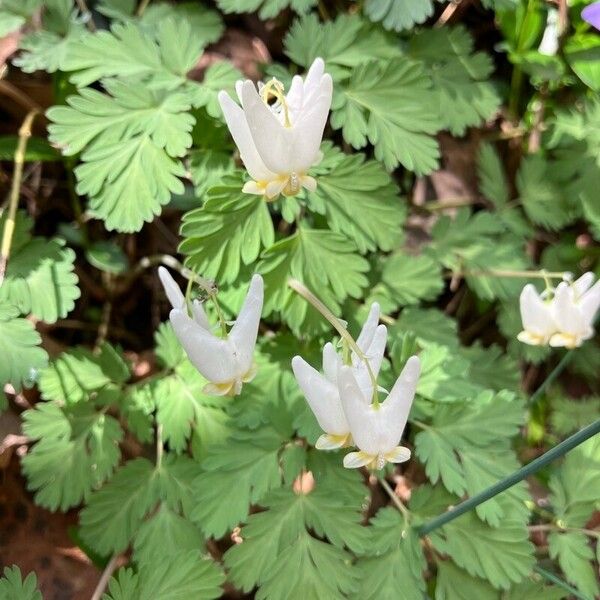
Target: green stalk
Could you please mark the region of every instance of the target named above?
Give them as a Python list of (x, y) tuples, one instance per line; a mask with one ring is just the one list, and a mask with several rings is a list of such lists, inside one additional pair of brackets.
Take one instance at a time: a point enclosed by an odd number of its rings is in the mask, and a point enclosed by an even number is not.
[(582, 594), (576, 589), (569, 584), (558, 577), (552, 573), (544, 569), (538, 565), (533, 568), (537, 573), (549, 581), (553, 583), (567, 591), (573, 596), (581, 600), (592, 600)]
[(532, 394), (527, 403), (530, 408), (534, 406), (547, 389), (557, 378), (562, 372), (571, 360), (574, 353), (573, 351), (567, 351), (545, 380), (536, 391)]
[(600, 432), (600, 418), (598, 420), (568, 438), (550, 450), (500, 481), (472, 497), (460, 503), (452, 509), (442, 514), (420, 527), (418, 531), (420, 536), (424, 536), (441, 527), (467, 512), (475, 508), (484, 502), (501, 493), (538, 471), (554, 460), (562, 456), (571, 450)]

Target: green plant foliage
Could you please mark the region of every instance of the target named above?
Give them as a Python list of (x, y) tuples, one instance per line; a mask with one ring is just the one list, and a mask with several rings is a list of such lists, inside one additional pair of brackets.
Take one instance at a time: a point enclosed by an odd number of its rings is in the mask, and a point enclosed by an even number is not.
[(4, 358), (0, 362), (0, 388), (9, 383), (19, 391), (23, 383), (29, 383), (37, 377), (37, 372), (45, 366), (48, 358), (45, 350), (39, 347), (41, 339), (30, 320), (19, 317), (19, 311), (16, 307), (3, 303), (0, 307), (0, 355)]
[(42, 0), (3, 0), (0, 4), (0, 37), (3, 37), (12, 32), (22, 27), (35, 11), (42, 4)]
[(426, 72), (431, 76), (433, 83), (433, 93), (437, 98), (438, 104), (437, 108), (443, 128), (449, 129), (454, 135), (463, 135), (468, 127), (474, 126), (491, 117), (499, 109), (500, 99), (489, 78), (493, 68), (491, 57), (481, 52), (473, 53), (473, 41), (469, 33), (462, 27), (425, 30), (412, 37), (409, 48), (409, 56), (423, 62)]
[(218, 7), (225, 13), (252, 13), (257, 12), (261, 19), (267, 19), (275, 17), (281, 12), (288, 7), (298, 13), (302, 14), (307, 12), (316, 5), (316, 0), (218, 0)]
[(0, 580), (0, 598), (3, 600), (42, 600), (42, 596), (37, 587), (37, 578), (35, 573), (31, 572), (23, 579), (20, 569), (14, 565), (12, 567), (4, 566), (3, 576)]
[[(273, 491), (261, 504), (268, 510), (250, 517), (241, 534), (243, 542), (231, 548), (225, 555), (225, 563), (236, 586), (247, 592), (259, 585), (258, 597), (267, 598), (299, 597), (305, 593), (314, 598), (333, 596), (354, 589), (356, 574), (345, 564), (348, 556), (344, 551), (345, 546), (355, 551), (364, 550), (368, 534), (366, 529), (360, 526), (360, 513), (354, 508), (349, 507), (342, 498), (336, 498), (326, 483), (322, 489), (318, 484), (314, 491), (294, 493), (290, 490)], [(329, 546), (317, 539), (311, 538), (307, 529), (314, 531), (318, 536), (328, 538), (333, 545)], [(296, 573), (291, 581), (277, 575), (281, 572)]]
[(213, 561), (201, 557), (198, 551), (187, 551), (183, 550), (169, 554), (163, 554), (151, 561), (146, 562), (136, 574), (129, 568), (122, 568), (109, 583), (108, 592), (103, 598), (107, 600), (141, 600), (145, 598), (152, 598), (156, 600), (182, 600), (192, 597), (199, 600), (210, 600), (220, 597), (222, 593), (221, 585), (225, 579), (222, 572)]
[[(378, 248), (385, 251), (391, 250), (398, 245), (401, 235), (401, 226), (405, 217), (403, 201), (399, 198), (397, 188), (387, 173), (377, 162), (365, 159), (362, 154), (345, 155), (328, 144), (325, 148), (326, 158), (318, 167), (318, 186), (316, 191), (307, 195), (309, 209), (326, 216), (328, 225), (333, 231), (346, 235), (355, 242), (360, 252), (373, 251)], [(356, 209), (360, 210), (361, 220), (354, 219)]]
[(381, 22), (385, 29), (399, 31), (412, 28), (415, 25), (421, 24), (434, 14), (434, 4), (433, 0), (367, 0), (364, 7), (365, 14), (374, 22)]
[(270, 247), (274, 241), (274, 230), (267, 204), (262, 197), (241, 193), (243, 183), (239, 173), (227, 178), (219, 185), (209, 191), (205, 204), (200, 208), (186, 213), (181, 232), (184, 238), (179, 250), (187, 255), (187, 265), (204, 276), (226, 283), (234, 282), (238, 277), (241, 266), (255, 263), (262, 249)]
[[(518, 468), (518, 462), (510, 447), (510, 438), (516, 434), (524, 418), (522, 404), (506, 391), (496, 395), (486, 391), (472, 400), (441, 405), (436, 410), (431, 424), (425, 425), (415, 438), (415, 454), (425, 465), (426, 474), (433, 483), (441, 481), (448, 491), (461, 496), (466, 493), (472, 496)], [(476, 507), (477, 515), (494, 527), (499, 527), (507, 517), (525, 522), (528, 517), (528, 512), (523, 503), (528, 497), (525, 485), (521, 482), (502, 495)]]
[(534, 563), (533, 546), (528, 539), (527, 529), (522, 523), (509, 519), (504, 519), (500, 528), (493, 528), (479, 521), (473, 513), (468, 513), (446, 525), (439, 531), (432, 534), (431, 539), (436, 550), (450, 556), (455, 563), (473, 576), (487, 579), (497, 589), (508, 589), (512, 583), (519, 583), (530, 573)]
[(576, 401), (572, 399), (562, 398), (554, 398), (552, 401), (552, 413), (550, 418), (553, 430), (560, 435), (567, 435), (576, 431), (586, 426), (593, 421), (600, 412), (600, 398), (596, 397), (591, 397), (582, 400)]
[(88, 499), (91, 490), (111, 475), (120, 458), (119, 444), (123, 435), (120, 425), (113, 417), (94, 411), (90, 405), (80, 404), (69, 407), (62, 407), (57, 403), (41, 403), (24, 413), (24, 432), (33, 440), (38, 440), (33, 449), (22, 460), (23, 470), (28, 480), (28, 488), (36, 491), (36, 503), (51, 510), (66, 510)]
[(412, 530), (407, 530), (400, 514), (394, 508), (382, 508), (371, 521), (371, 538), (367, 556), (359, 558), (357, 565), (361, 577), (359, 586), (353, 598), (367, 598), (371, 600), (378, 598), (389, 600), (398, 597), (398, 590), (402, 590), (407, 600), (421, 600), (425, 588), (422, 578), (422, 572), (426, 565), (419, 539)]
[(258, 266), (258, 271), (263, 275), (265, 283), (265, 313), (269, 314), (274, 311), (280, 312), (285, 320), (293, 331), (299, 332), (308, 316), (308, 307), (306, 302), (300, 298), (288, 287), (287, 282), (290, 277), (298, 279), (312, 290), (318, 290), (320, 299), (335, 313), (340, 313), (341, 304), (347, 297), (360, 298), (367, 281), (364, 274), (368, 269), (368, 262), (355, 252), (356, 248), (351, 241), (339, 234), (326, 230), (318, 230), (301, 227), (291, 236), (277, 242), (267, 250)]

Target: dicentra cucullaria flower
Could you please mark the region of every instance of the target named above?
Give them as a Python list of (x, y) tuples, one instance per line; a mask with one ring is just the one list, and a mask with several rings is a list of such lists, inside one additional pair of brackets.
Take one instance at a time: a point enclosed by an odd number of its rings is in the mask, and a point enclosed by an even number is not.
[(310, 68), (304, 81), (299, 75), (294, 77), (289, 91), (286, 96), (283, 84), (274, 78), (256, 88), (251, 80), (237, 81), (236, 88), (241, 107), (223, 90), (218, 97), (227, 125), (238, 148), (243, 162), (252, 180), (244, 185), (243, 192), (261, 195), (272, 201), (281, 194), (291, 196), (298, 194), (303, 187), (312, 190), (316, 189), (316, 180), (307, 174), (309, 169), (321, 160), (320, 146), (332, 98), (332, 80), (330, 75), (324, 72), (324, 61), (317, 57)]
[(256, 366), (254, 362), (254, 352), (263, 303), (263, 278), (259, 275), (254, 275), (250, 283), (249, 289), (237, 319), (226, 336), (220, 337), (215, 335), (200, 302), (194, 301), (189, 317), (185, 297), (165, 267), (159, 267), (159, 276), (172, 307), (169, 317), (175, 333), (191, 362), (209, 382), (202, 391), (212, 395), (236, 395), (240, 393), (243, 384), (252, 380), (256, 373)]
[(420, 373), (420, 362), (417, 356), (412, 356), (407, 362), (387, 398), (381, 403), (377, 402), (369, 403), (369, 398), (365, 397), (356, 380), (352, 367), (341, 366), (338, 376), (338, 383), (343, 410), (349, 425), (353, 440), (359, 451), (349, 453), (344, 458), (343, 463), (346, 468), (356, 468), (367, 465), (373, 468), (382, 469), (387, 462), (400, 463), (410, 459), (411, 453), (409, 449), (399, 445), (413, 401)]
[[(320, 436), (316, 443), (316, 448), (323, 450), (339, 448), (352, 444), (350, 429), (342, 407), (337, 381), (339, 368), (344, 364), (343, 359), (336, 351), (332, 343), (327, 343), (323, 349), (323, 374), (320, 373), (299, 356), (292, 358), (292, 366), (295, 377), (324, 434)], [(373, 303), (366, 321), (356, 342), (359, 348), (368, 359), (372, 374), (376, 378), (382, 363), (388, 331), (384, 325), (378, 325), (380, 310), (378, 303)], [(349, 354), (348, 360), (362, 394), (370, 401), (373, 395), (373, 382), (365, 362), (348, 348)]]
[(518, 334), (518, 340), (531, 345), (547, 345), (558, 347), (576, 348), (594, 335), (593, 323), (600, 304), (600, 280), (594, 284), (594, 273), (588, 272), (572, 283), (563, 281), (554, 289), (548, 288), (541, 296), (531, 284), (526, 285), (521, 294), (520, 299), (521, 316), (524, 330)]

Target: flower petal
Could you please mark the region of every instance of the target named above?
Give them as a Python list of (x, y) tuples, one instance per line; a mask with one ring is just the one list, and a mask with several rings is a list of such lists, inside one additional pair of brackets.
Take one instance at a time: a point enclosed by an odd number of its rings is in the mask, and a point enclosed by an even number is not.
[(245, 112), (238, 104), (234, 102), (226, 92), (222, 91), (218, 95), (218, 99), (230, 132), (239, 150), (241, 158), (245, 166), (251, 177), (255, 180), (270, 180), (276, 175), (266, 167), (254, 143), (248, 124)]
[(212, 327), (207, 317), (203, 307), (203, 303), (196, 299), (192, 304), (192, 312), (195, 322), (208, 332), (211, 332)]
[(180, 288), (166, 268), (161, 265), (158, 269), (158, 274), (166, 295), (173, 309), (183, 309), (185, 306), (185, 298)]
[(314, 447), (319, 450), (333, 450), (341, 448), (347, 445), (350, 437), (349, 433), (345, 435), (340, 435), (322, 434), (318, 439)]
[(585, 321), (591, 326), (593, 326), (596, 313), (600, 307), (600, 280), (593, 287), (583, 294), (580, 300), (580, 310)]
[(580, 298), (587, 292), (594, 282), (595, 276), (593, 272), (586, 272), (571, 284), (571, 287), (574, 289), (576, 298)]
[(322, 357), (323, 355), (322, 361), (324, 374), (332, 383), (337, 384), (337, 375), (339, 367), (342, 365), (342, 359), (336, 351), (332, 343), (328, 342), (323, 348)]
[(377, 456), (375, 455), (371, 455), (361, 451), (357, 452), (352, 452), (344, 456), (343, 462), (344, 468), (359, 468), (368, 464), (376, 460)]
[(254, 351), (263, 305), (264, 289), (263, 278), (256, 273), (252, 278), (249, 289), (237, 319), (229, 333), (228, 337), (235, 347), (236, 355), (241, 370), (240, 375), (244, 374), (251, 369), (253, 363)]
[(232, 381), (235, 377), (237, 368), (232, 346), (227, 340), (219, 339), (201, 327), (182, 310), (173, 309), (170, 313), (170, 320), (176, 335), (191, 362), (204, 377), (213, 383), (224, 383)]
[(303, 359), (299, 356), (295, 356), (292, 360), (292, 368), (296, 379), (304, 395), (322, 430), (329, 434), (338, 436), (347, 435), (349, 431), (348, 424), (341, 406), (337, 386), (317, 371)]
[(356, 341), (357, 345), (361, 349), (363, 353), (366, 353), (373, 340), (374, 335), (379, 323), (380, 313), (380, 305), (375, 301), (371, 306), (367, 318), (364, 323), (360, 333)]
[(381, 429), (380, 433), (382, 446), (381, 452), (389, 452), (399, 443), (406, 425), (415, 394), (420, 373), (420, 359), (416, 356), (412, 356), (408, 360), (396, 382), (382, 406), (380, 411), (381, 415), (380, 419)]
[(524, 330), (536, 334), (545, 338), (550, 336), (556, 329), (550, 306), (539, 295), (533, 284), (527, 284), (523, 289), (520, 296), (520, 309), (522, 322)]
[(398, 446), (391, 451), (385, 454), (385, 458), (388, 462), (397, 463), (402, 463), (408, 461), (411, 457), (411, 453), (410, 449), (402, 446)]
[(582, 334), (587, 328), (580, 309), (575, 305), (573, 292), (570, 287), (566, 282), (561, 282), (556, 289), (553, 301), (553, 309), (554, 317), (559, 333), (578, 336)]
[(600, 30), (600, 2), (595, 2), (585, 7), (581, 13), (581, 18), (590, 24), (597, 29)]

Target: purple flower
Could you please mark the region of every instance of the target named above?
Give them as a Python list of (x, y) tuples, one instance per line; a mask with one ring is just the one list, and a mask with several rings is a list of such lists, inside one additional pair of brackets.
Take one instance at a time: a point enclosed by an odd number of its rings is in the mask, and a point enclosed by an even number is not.
[(591, 25), (598, 30), (600, 30), (600, 2), (595, 2), (591, 4), (584, 8), (581, 14), (582, 18)]

